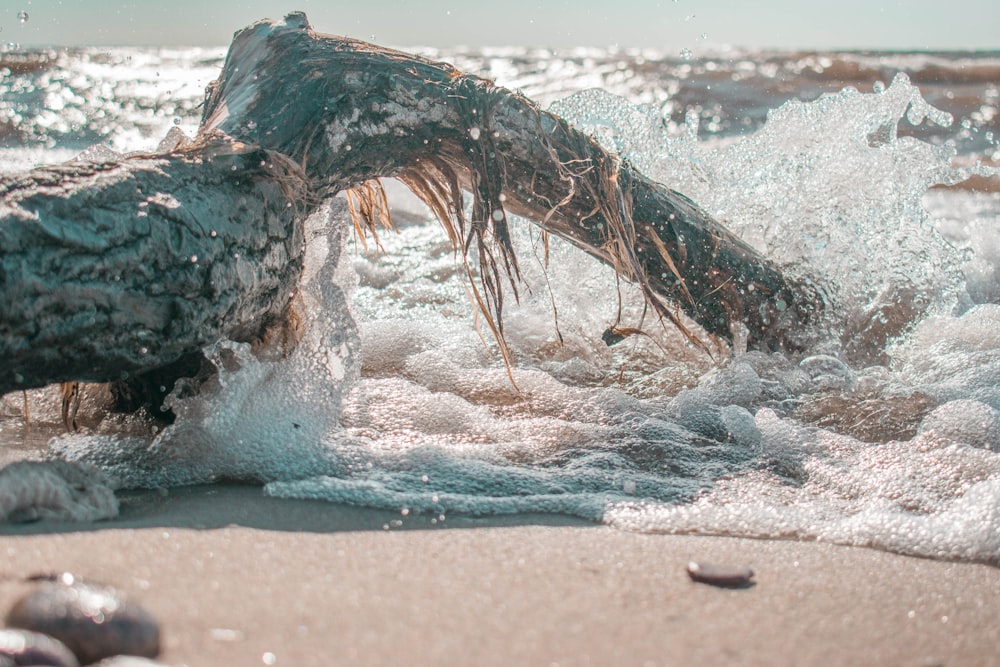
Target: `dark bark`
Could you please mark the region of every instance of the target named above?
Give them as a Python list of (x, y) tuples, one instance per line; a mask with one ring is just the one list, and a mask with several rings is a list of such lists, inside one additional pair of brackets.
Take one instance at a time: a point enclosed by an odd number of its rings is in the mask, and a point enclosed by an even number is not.
[(67, 380), (102, 382), (116, 380), (169, 365), (224, 335), (242, 341), (256, 337), (269, 322), (281, 319), (298, 282), (302, 253), (300, 189), (294, 171), (284, 159), (258, 149), (237, 151), (228, 143), (219, 150), (208, 146), (175, 154), (103, 164), (73, 163), (39, 169), (0, 181), (0, 393)]

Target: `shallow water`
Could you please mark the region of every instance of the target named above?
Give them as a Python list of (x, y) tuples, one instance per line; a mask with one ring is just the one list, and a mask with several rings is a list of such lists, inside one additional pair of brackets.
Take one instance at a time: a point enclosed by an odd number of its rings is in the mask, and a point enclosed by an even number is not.
[[(686, 194), (791, 273), (810, 276), (824, 289), (833, 307), (825, 323), (802, 334), (810, 349), (798, 356), (713, 348), (711, 356), (646, 315), (639, 294), (580, 251), (552, 239), (547, 265), (541, 239), (529, 222), (518, 221), (515, 242), (527, 283), (519, 305), (507, 307), (506, 334), (516, 362), (508, 373), (467, 292), (464, 274), (438, 223), (401, 188), (390, 188), (399, 234), (382, 234), (380, 251), (346, 237), (350, 222), (339, 203), (309, 221), (309, 265), (304, 285), (308, 331), (304, 344), (285, 362), (258, 361), (245, 346), (221, 342), (207, 353), (225, 359), (215, 393), (168, 400), (180, 419), (159, 434), (109, 421), (51, 441), (47, 454), (96, 462), (127, 486), (152, 487), (235, 479), (260, 482), (268, 495), (322, 499), (399, 510), (401, 521), (412, 514), (562, 512), (630, 530), (823, 540), (938, 558), (1000, 563), (1000, 286), (998, 282), (1000, 199), (996, 193), (941, 188), (975, 173), (997, 180), (976, 160), (995, 158), (1000, 57), (993, 54), (709, 54), (691, 61), (651, 52), (435, 53), (537, 97), (653, 176)], [(170, 127), (194, 128), (200, 88), (217, 73), (221, 52), (96, 50), (61, 54), (59, 63), (5, 82), (0, 110), (9, 124), (6, 170), (68, 157), (97, 139), (120, 151), (152, 147)], [(20, 395), (3, 398), (0, 437), (6, 459), (40, 455), (38, 433), (24, 445)], [(618, 320), (645, 331), (609, 348), (601, 334)], [(58, 421), (52, 401), (39, 391), (29, 397), (39, 423)], [(54, 95), (65, 102), (56, 112), (40, 110)], [(122, 58), (138, 66), (123, 80)]]

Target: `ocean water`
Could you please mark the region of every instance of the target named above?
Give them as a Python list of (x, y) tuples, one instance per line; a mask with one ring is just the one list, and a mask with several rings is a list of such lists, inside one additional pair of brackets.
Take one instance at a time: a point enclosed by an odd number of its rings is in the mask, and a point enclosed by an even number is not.
[[(125, 488), (154, 488), (229, 479), (257, 483), (272, 496), (320, 499), (397, 510), (391, 530), (420, 512), (443, 522), (450, 515), (559, 511), (627, 530), (830, 541), (928, 557), (1000, 564), (1000, 174), (1000, 53), (788, 53), (729, 50), (693, 55), (651, 51), (498, 49), (489, 51), (423, 51), (523, 92), (590, 133), (649, 175), (690, 197), (790, 273), (811, 276), (829, 297), (830, 315), (805, 337), (811, 344), (803, 354), (769, 354), (714, 345), (711, 355), (644, 313), (641, 296), (602, 265), (554, 238), (547, 249), (532, 223), (515, 219), (515, 244), (526, 279), (519, 303), (506, 308), (506, 336), (516, 362), (507, 370), (467, 291), (464, 271), (433, 215), (397, 184), (387, 183), (398, 231), (364, 243), (355, 238), (343, 200), (330, 201), (307, 222), (307, 267), (302, 286), (307, 334), (285, 361), (260, 361), (243, 345), (221, 340), (205, 352), (220, 368), (217, 383), (197, 397), (169, 396), (178, 420), (161, 431), (116, 417), (89, 421), (79, 433), (61, 434), (51, 390), (28, 392), (36, 428), (25, 431), (21, 395), (0, 401), (0, 460), (53, 457), (96, 463)], [(221, 49), (105, 49), (1, 54), (0, 165), (5, 173), (71, 158), (96, 144), (120, 152), (151, 149), (175, 126), (193, 135), (205, 85), (217, 76), (225, 50)], [(610, 348), (601, 335), (620, 317), (621, 325), (644, 331)]]

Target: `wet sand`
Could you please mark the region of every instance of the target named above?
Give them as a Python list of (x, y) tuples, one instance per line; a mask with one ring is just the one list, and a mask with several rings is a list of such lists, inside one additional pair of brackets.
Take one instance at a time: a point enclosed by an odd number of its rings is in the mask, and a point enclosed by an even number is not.
[[(258, 487), (216, 486), (125, 496), (120, 519), (87, 526), (40, 524), (0, 527), (0, 608), (5, 612), (28, 587), (21, 579), (30, 574), (66, 570), (118, 586), (135, 597), (162, 622), (164, 664), (192, 666), (255, 665), (612, 665), (897, 665), (1000, 665), (1000, 569), (979, 565), (946, 563), (823, 544), (702, 537), (634, 534), (561, 517), (525, 516), (484, 520), (456, 517), (432, 525), (430, 516), (411, 516), (312, 502), (265, 498)], [(690, 582), (684, 568), (691, 559), (753, 566), (757, 585), (733, 591)]]

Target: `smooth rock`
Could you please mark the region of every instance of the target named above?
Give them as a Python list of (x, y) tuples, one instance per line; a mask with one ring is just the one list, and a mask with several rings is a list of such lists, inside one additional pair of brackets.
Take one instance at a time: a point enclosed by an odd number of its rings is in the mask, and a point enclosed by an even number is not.
[(687, 565), (687, 573), (692, 580), (698, 582), (725, 588), (747, 588), (754, 585), (753, 579), (754, 573), (751, 568), (743, 566), (722, 565), (692, 562)]
[(165, 664), (143, 657), (124, 655), (120, 655), (105, 659), (94, 665), (93, 667), (167, 667)]
[(76, 657), (68, 647), (58, 640), (44, 634), (18, 629), (0, 629), (0, 667), (8, 665), (22, 666), (79, 667), (79, 663)]
[(67, 573), (42, 583), (39, 587), (16, 602), (7, 617), (8, 625), (49, 635), (63, 642), (76, 656), (81, 664), (89, 664), (111, 656), (123, 654), (154, 658), (159, 652), (159, 627), (154, 618), (144, 609), (121, 592), (111, 587), (79, 580)]

